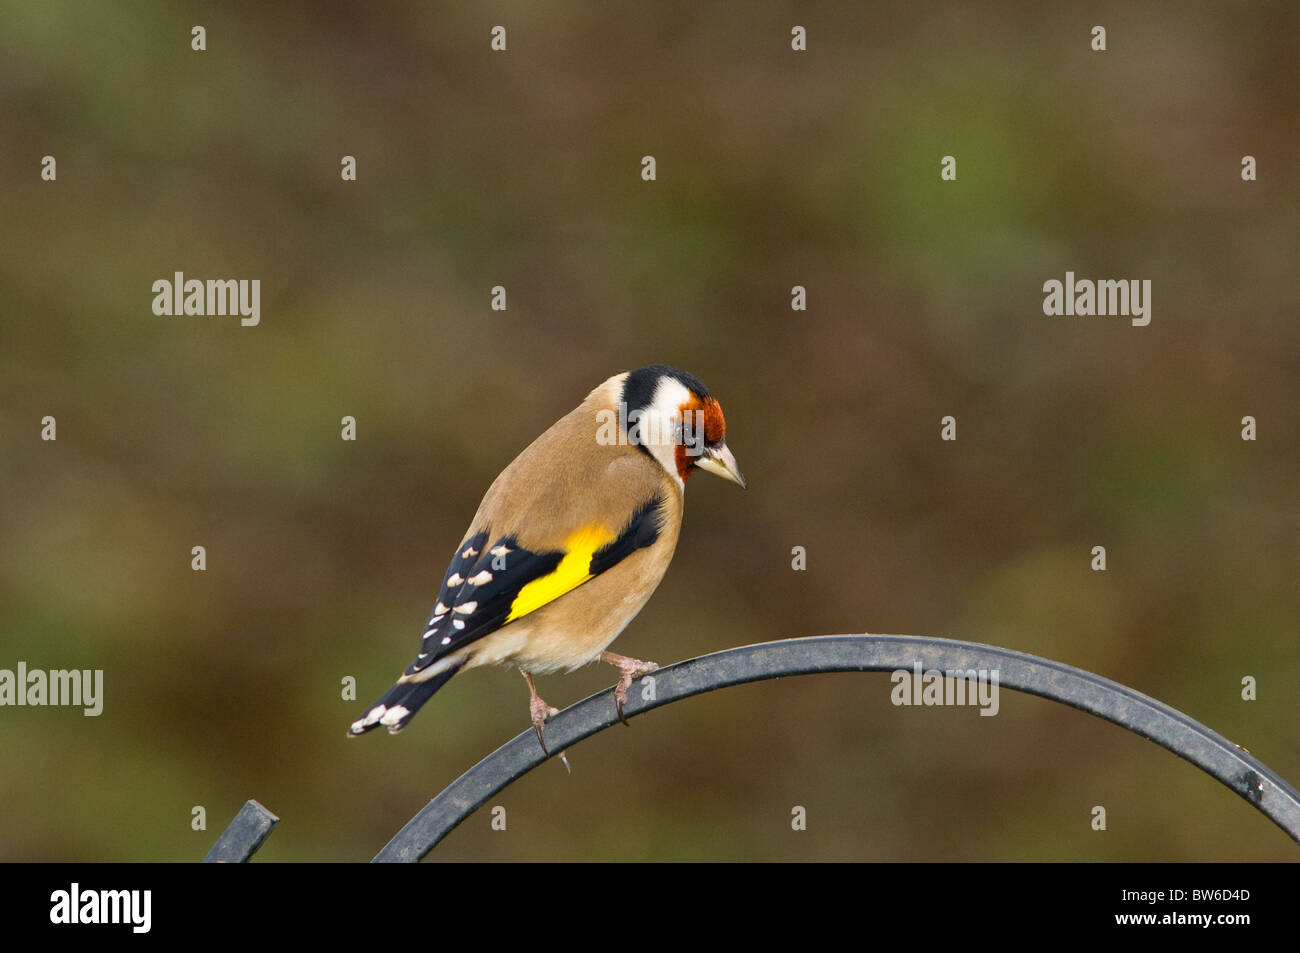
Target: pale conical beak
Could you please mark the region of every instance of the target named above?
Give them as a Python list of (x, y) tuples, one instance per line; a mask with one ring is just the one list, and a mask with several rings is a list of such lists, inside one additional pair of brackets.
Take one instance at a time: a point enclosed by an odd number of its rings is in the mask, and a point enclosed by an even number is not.
[(724, 443), (716, 449), (707, 450), (695, 462), (695, 466), (736, 483), (743, 488), (747, 487), (746, 483), (739, 469), (734, 456), (728, 447)]

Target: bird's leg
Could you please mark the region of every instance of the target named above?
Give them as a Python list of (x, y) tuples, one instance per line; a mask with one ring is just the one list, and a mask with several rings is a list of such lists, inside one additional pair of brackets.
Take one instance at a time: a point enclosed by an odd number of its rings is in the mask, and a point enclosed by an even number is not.
[(620, 673), (620, 678), (615, 689), (616, 706), (619, 719), (625, 726), (629, 724), (624, 716), (623, 710), (627, 700), (627, 692), (634, 678), (658, 670), (659, 664), (643, 661), (605, 651), (600, 656), (601, 660), (617, 667)]
[(543, 738), (543, 727), (545, 722), (550, 715), (558, 714), (558, 709), (548, 705), (537, 693), (532, 675), (527, 672), (522, 672), (530, 691), (530, 711), (532, 724), (544, 753), (549, 757), (549, 753)]

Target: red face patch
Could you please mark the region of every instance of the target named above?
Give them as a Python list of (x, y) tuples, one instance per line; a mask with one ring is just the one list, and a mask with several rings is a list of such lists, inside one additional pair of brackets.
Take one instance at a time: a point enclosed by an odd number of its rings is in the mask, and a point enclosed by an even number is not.
[(694, 457), (688, 454), (686, 445), (678, 444), (674, 449), (674, 458), (678, 475), (684, 484), (695, 468)]
[(722, 409), (719, 403), (715, 398), (709, 397), (702, 402), (701, 408), (704, 412), (704, 426), (706, 442), (712, 444), (722, 441), (725, 437), (726, 425)]
[[(702, 400), (692, 395), (691, 400), (679, 408), (684, 420), (688, 414), (702, 413), (703, 421), (704, 441), (709, 444), (715, 444), (722, 441), (725, 437), (726, 424), (720, 404), (715, 398), (709, 397)], [(694, 470), (697, 457), (689, 453), (687, 445), (679, 444), (675, 447), (674, 457), (678, 474), (684, 483)]]

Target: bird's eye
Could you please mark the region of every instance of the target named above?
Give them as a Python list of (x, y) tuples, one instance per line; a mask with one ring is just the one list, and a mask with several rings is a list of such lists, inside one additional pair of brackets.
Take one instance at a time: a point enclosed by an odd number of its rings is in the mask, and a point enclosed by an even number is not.
[(699, 410), (684, 411), (676, 430), (676, 443), (686, 447), (689, 456), (701, 456), (705, 451), (705, 433), (703, 415)]

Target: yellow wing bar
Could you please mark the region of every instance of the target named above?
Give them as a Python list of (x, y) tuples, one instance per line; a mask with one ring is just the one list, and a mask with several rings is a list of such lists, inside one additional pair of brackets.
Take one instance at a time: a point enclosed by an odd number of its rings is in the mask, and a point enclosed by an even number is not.
[(617, 534), (602, 526), (594, 526), (579, 530), (569, 536), (564, 547), (565, 554), (555, 569), (550, 573), (532, 581), (522, 587), (513, 601), (505, 623), (511, 622), (534, 611), (551, 602), (592, 578), (590, 567), (594, 554), (603, 547), (617, 538)]

